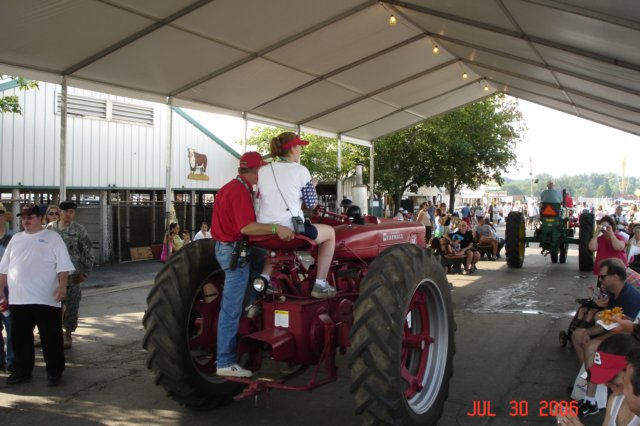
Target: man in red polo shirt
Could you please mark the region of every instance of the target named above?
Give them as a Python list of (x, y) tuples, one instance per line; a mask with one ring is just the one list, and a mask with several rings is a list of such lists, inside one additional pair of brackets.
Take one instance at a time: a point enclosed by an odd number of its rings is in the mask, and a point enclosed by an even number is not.
[(265, 224), (257, 223), (253, 202), (253, 186), (258, 182), (258, 169), (266, 164), (258, 152), (247, 152), (241, 156), (238, 171), (238, 176), (223, 186), (216, 195), (212, 218), (212, 235), (215, 242), (215, 257), (225, 274), (225, 280), (218, 323), (217, 346), (217, 367), (216, 374), (220, 376), (243, 377), (252, 377), (252, 372), (243, 368), (237, 364), (237, 333), (245, 294), (250, 277), (251, 267), (250, 262), (239, 260), (232, 266), (232, 255), (235, 245), (247, 236), (276, 235), (287, 242), (296, 236), (289, 228), (275, 224)]

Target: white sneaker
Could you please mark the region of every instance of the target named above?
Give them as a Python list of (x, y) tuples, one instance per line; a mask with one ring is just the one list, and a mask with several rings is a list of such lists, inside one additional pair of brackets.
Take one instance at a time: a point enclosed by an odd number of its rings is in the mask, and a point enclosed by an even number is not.
[(326, 284), (328, 285), (323, 286), (315, 282), (312, 291), (311, 296), (315, 298), (321, 299), (333, 297), (336, 295), (336, 290), (333, 286)]
[(237, 364), (233, 364), (227, 367), (217, 368), (215, 373), (219, 376), (230, 377), (239, 377), (248, 378), (252, 377), (253, 373), (252, 371), (245, 369), (241, 367)]

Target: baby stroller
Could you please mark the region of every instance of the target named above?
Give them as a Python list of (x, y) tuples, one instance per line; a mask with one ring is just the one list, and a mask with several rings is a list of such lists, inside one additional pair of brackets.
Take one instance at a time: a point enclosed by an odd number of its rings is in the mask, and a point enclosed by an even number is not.
[(561, 348), (565, 348), (568, 342), (571, 347), (571, 337), (574, 330), (578, 328), (589, 328), (595, 325), (595, 317), (588, 321), (584, 319), (579, 319), (581, 308), (598, 310), (602, 309), (596, 304), (594, 298), (589, 299), (574, 299), (579, 306), (566, 331), (565, 330), (561, 330), (558, 337)]

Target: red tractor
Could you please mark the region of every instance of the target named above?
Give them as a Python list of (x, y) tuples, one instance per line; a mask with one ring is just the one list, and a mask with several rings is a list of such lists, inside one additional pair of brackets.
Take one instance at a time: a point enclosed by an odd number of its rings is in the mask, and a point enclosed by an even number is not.
[(271, 280), (282, 292), (274, 294), (259, 293), (254, 303), (260, 314), (242, 316), (239, 329), (238, 362), (256, 373), (253, 378), (223, 378), (215, 375), (217, 323), (225, 276), (214, 258), (214, 240), (200, 240), (186, 246), (175, 254), (158, 274), (147, 300), (148, 306), (143, 322), (146, 332), (143, 345), (148, 352), (147, 365), (156, 375), (156, 381), (179, 403), (194, 409), (212, 408), (232, 398), (239, 399), (274, 389), (307, 391), (337, 380), (336, 354), (347, 354), (357, 414), (362, 415), (364, 424), (435, 424), (441, 415), (447, 395), (455, 348), (454, 337), (455, 329), (449, 285), (439, 259), (424, 245), (425, 227), (414, 223), (392, 222), (379, 223), (376, 217), (352, 218), (322, 211), (311, 220), (332, 224), (336, 234), (336, 248), (328, 280), (337, 290), (337, 296), (327, 299), (314, 299), (310, 295), (315, 276), (315, 266), (316, 244), (302, 235), (288, 243), (272, 237), (253, 238), (251, 243), (266, 250), (266, 260), (274, 266)]

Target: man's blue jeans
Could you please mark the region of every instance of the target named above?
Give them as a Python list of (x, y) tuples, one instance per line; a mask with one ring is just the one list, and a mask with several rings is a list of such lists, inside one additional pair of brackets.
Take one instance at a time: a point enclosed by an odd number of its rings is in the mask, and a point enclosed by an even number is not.
[[(217, 346), (217, 368), (227, 367), (236, 363), (237, 351), (237, 335), (240, 317), (243, 310), (243, 303), (250, 277), (259, 274), (262, 268), (262, 257), (254, 251), (249, 263), (241, 265), (239, 261), (236, 270), (231, 270), (230, 266), (234, 243), (215, 242), (215, 255), (218, 263), (225, 273), (225, 280), (218, 323)], [(250, 299), (254, 299), (254, 293), (252, 289)]]

